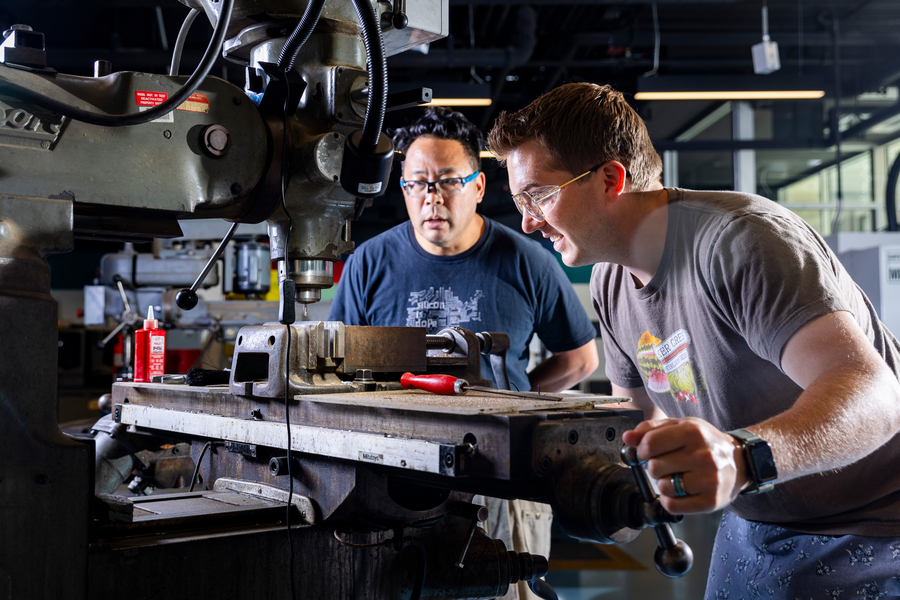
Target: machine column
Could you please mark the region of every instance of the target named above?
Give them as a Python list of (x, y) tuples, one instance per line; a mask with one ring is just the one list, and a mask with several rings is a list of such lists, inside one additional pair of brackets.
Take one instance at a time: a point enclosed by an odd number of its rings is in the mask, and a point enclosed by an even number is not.
[(0, 551), (0, 598), (36, 598), (81, 599), (86, 598), (89, 503), (92, 493), (93, 446), (71, 439), (60, 431), (57, 421), (57, 304), (50, 294), (50, 269), (45, 257), (50, 253), (71, 250), (73, 244), (72, 231), (73, 208), (71, 202), (0, 195), (0, 374)]

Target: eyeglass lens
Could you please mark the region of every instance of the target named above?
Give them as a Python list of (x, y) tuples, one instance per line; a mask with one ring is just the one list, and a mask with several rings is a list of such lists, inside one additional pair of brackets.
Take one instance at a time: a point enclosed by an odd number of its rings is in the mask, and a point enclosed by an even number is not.
[(405, 184), (407, 192), (412, 198), (420, 198), (425, 196), (429, 187), (434, 186), (439, 193), (443, 196), (455, 195), (462, 191), (463, 185), (460, 179), (455, 178), (439, 181), (431, 184), (423, 181), (406, 181)]

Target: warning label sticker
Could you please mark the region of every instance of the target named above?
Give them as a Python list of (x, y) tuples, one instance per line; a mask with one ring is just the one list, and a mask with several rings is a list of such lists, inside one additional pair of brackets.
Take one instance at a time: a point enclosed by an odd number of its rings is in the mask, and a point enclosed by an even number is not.
[(153, 107), (158, 105), (167, 100), (168, 96), (165, 92), (140, 91), (136, 91), (135, 94), (137, 106)]
[[(147, 110), (160, 104), (168, 99), (168, 94), (164, 92), (144, 91), (135, 91), (135, 99), (138, 106), (138, 110), (142, 112)], [(170, 113), (154, 120), (153, 122), (168, 123), (174, 123), (174, 115)]]
[(178, 107), (178, 110), (200, 113), (208, 113), (210, 108), (210, 104), (206, 95), (199, 93), (192, 93), (188, 99)]

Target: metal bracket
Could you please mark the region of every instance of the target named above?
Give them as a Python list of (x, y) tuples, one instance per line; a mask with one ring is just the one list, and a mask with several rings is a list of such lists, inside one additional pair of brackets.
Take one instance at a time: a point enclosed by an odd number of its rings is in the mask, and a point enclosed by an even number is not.
[[(255, 482), (225, 478), (218, 478), (214, 484), (214, 491), (232, 491), (243, 494), (281, 502), (287, 505), (289, 491)], [(304, 525), (313, 525), (316, 521), (316, 515), (314, 506), (310, 498), (295, 493), (291, 495), (291, 504), (297, 509)]]

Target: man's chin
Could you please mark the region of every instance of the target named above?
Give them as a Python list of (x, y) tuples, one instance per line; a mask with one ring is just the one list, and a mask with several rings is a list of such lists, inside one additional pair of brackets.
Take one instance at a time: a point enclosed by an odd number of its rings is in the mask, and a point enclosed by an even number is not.
[(585, 260), (584, 258), (573, 254), (567, 250), (566, 252), (560, 253), (560, 257), (564, 265), (568, 267), (572, 268), (590, 265), (590, 261)]
[(442, 230), (432, 230), (426, 229), (420, 233), (423, 239), (434, 245), (443, 247), (447, 240), (447, 232)]

